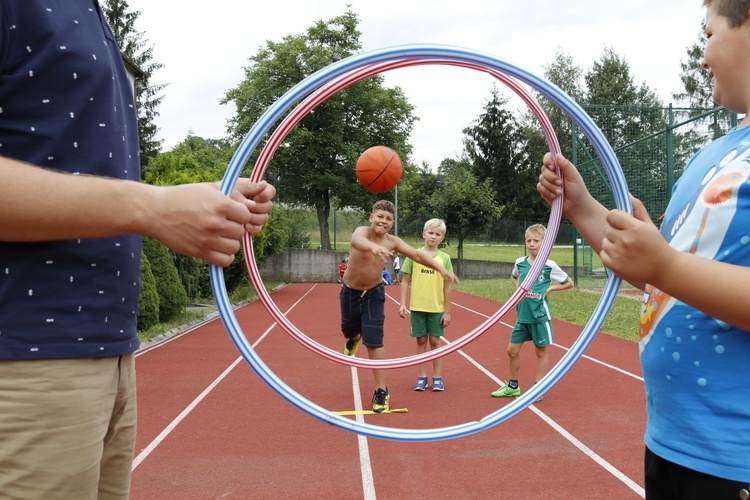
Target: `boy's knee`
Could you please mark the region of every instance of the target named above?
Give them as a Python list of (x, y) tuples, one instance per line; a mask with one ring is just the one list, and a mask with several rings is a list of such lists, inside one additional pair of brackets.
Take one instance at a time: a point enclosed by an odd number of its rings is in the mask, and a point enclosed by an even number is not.
[(546, 345), (542, 347), (538, 347), (535, 349), (536, 357), (537, 359), (542, 360), (547, 358), (548, 357), (548, 353)]

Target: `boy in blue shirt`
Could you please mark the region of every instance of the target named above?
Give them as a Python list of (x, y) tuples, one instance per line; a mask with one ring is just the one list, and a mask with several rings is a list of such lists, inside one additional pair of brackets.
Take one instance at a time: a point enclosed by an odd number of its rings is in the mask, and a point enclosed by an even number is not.
[(551, 155), (546, 155), (537, 191), (550, 203), (565, 190), (563, 210), (610, 270), (644, 291), (639, 330), (639, 350), (645, 385), (648, 417), (645, 438), (645, 489), (647, 498), (669, 499), (686, 498), (750, 498), (750, 378), (747, 367), (750, 356), (750, 308), (746, 305), (750, 290), (750, 92), (750, 63), (750, 2), (746, 0), (705, 0), (707, 43), (701, 65), (713, 76), (713, 100), (745, 116), (738, 126), (699, 151), (689, 162), (674, 188), (659, 230), (654, 224), (641, 201), (633, 199), (634, 216), (619, 210), (608, 210), (591, 196), (575, 166), (559, 154), (556, 160), (564, 177), (556, 176)]

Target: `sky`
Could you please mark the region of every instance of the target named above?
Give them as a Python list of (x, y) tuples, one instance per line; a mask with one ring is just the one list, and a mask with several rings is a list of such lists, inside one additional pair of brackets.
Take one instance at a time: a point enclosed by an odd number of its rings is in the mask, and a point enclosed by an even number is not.
[[(226, 92), (242, 83), (249, 58), (270, 42), (281, 42), (285, 36), (302, 34), (318, 20), (328, 21), (350, 9), (359, 16), (362, 47), (365, 52), (406, 44), (447, 44), (485, 52), (541, 77), (559, 51), (568, 55), (586, 72), (608, 47), (627, 59), (636, 86), (645, 82), (666, 104), (673, 102), (672, 94), (684, 91), (679, 78), (681, 62), (687, 60), (686, 49), (696, 43), (705, 13), (700, 0), (630, 0), (626, 2), (608, 2), (600, 0), (528, 0), (522, 1), (500, 0), (319, 0), (276, 0), (269, 2), (249, 2), (245, 0), (183, 0), (179, 3), (148, 0), (128, 0), (129, 11), (141, 11), (135, 26), (153, 48), (153, 61), (164, 65), (150, 77), (152, 84), (167, 83), (156, 121), (165, 151), (170, 149), (190, 134), (215, 140), (227, 136), (227, 120), (235, 114), (233, 104), (219, 104)], [(441, 65), (400, 69), (385, 73), (386, 86), (400, 86), (418, 116), (411, 138), (413, 163), (435, 167), (446, 157), (456, 158), (462, 151), (462, 131), (481, 115), (495, 80), (481, 72)]]

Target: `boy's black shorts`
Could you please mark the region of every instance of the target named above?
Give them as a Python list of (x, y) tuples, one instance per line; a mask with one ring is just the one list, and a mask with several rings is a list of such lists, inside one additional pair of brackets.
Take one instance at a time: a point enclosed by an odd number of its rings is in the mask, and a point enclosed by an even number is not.
[(384, 285), (381, 283), (369, 290), (354, 290), (344, 283), (340, 292), (341, 316), (341, 329), (344, 335), (348, 340), (361, 334), (363, 344), (367, 347), (374, 348), (383, 347), (385, 313), (384, 309), (385, 297)]
[(703, 500), (707, 499), (718, 500), (734, 500), (745, 498), (750, 492), (750, 484), (725, 479), (699, 472), (674, 463), (658, 456), (646, 447), (645, 452), (645, 486), (646, 498), (650, 500)]

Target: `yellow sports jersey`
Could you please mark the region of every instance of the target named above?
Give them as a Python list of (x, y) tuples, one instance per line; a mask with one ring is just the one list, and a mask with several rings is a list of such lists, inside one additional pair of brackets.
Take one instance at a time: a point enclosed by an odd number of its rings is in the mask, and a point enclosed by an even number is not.
[[(432, 313), (441, 313), (445, 311), (444, 282), (442, 275), (438, 271), (418, 263), (407, 257), (400, 271), (405, 274), (409, 274), (411, 278), (411, 293), (409, 310)], [(438, 261), (449, 271), (453, 271), (451, 260), (448, 254), (439, 250), (433, 258)]]

